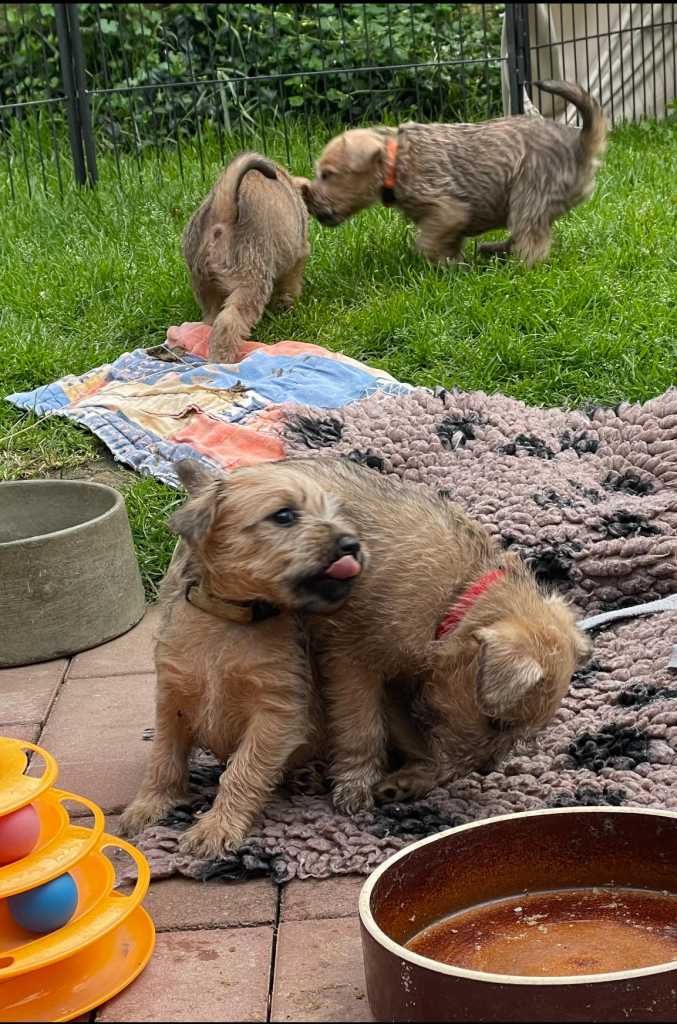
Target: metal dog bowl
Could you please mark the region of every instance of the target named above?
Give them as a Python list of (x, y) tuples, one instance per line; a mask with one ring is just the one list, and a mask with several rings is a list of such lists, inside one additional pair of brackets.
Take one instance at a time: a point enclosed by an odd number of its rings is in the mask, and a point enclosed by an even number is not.
[(104, 485), (80, 481), (40, 480), (0, 483), (0, 667), (34, 663), (76, 653), (123, 634), (140, 620), (144, 611), (144, 595), (124, 502), (118, 491)]
[(368, 997), (375, 1020), (399, 1022), (540, 1022), (677, 1021), (677, 813), (621, 808), (593, 807), (539, 811), (498, 817), (452, 829), (411, 845), (374, 870), (362, 889), (359, 906)]

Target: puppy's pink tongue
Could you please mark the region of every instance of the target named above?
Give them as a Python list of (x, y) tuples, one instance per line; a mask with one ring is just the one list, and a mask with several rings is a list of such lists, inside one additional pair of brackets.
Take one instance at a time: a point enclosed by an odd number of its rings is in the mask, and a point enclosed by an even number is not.
[(335, 579), (344, 580), (350, 579), (360, 574), (361, 570), (361, 565), (353, 556), (347, 555), (339, 559), (328, 567), (325, 571), (325, 575)]

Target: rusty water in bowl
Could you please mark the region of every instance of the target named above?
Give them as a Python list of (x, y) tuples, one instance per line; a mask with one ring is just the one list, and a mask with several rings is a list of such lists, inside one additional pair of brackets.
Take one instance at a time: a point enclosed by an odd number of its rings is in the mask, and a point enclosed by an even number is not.
[(543, 977), (584, 975), (642, 968), (677, 959), (677, 894), (608, 886), (570, 889), (521, 895), (488, 902), (459, 911), (427, 926), (406, 942), (406, 949), (440, 962), (472, 970), (500, 974)]

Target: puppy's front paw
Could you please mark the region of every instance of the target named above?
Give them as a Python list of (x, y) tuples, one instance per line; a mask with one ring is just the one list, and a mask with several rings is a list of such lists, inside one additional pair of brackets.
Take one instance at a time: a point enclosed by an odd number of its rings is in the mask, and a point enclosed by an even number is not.
[(349, 780), (342, 782), (337, 782), (334, 787), (332, 796), (335, 807), (346, 814), (354, 814), (360, 811), (370, 809), (374, 803), (371, 786), (367, 781), (359, 780)]
[(146, 827), (156, 823), (169, 815), (179, 801), (169, 796), (157, 794), (138, 798), (123, 812), (119, 824), (119, 835), (124, 836), (134, 836)]
[(241, 832), (224, 827), (222, 822), (209, 812), (208, 812), (183, 834), (179, 842), (178, 849), (179, 853), (188, 854), (203, 859), (213, 860), (235, 851), (241, 844), (245, 837)]

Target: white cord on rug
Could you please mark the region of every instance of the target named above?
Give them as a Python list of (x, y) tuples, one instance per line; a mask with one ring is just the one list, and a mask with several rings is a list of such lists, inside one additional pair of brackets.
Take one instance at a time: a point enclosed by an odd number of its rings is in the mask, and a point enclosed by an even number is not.
[[(583, 630), (588, 630), (612, 620), (624, 618), (630, 618), (665, 610), (677, 610), (677, 593), (663, 598), (646, 603), (603, 613), (578, 621), (578, 626)], [(677, 669), (677, 644), (672, 649), (671, 658), (668, 665), (669, 669)]]

